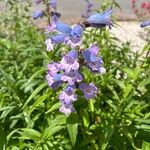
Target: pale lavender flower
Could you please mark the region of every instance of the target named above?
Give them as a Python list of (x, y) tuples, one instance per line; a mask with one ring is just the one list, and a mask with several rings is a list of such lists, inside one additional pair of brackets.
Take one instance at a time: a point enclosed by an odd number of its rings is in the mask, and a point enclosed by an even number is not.
[(51, 22), (49, 26), (47, 28), (48, 32), (51, 32), (56, 30), (56, 23), (60, 17), (62, 15), (59, 13), (55, 12), (51, 12)]
[(35, 20), (39, 18), (42, 18), (44, 14), (44, 11), (42, 10), (37, 10), (33, 15), (33, 19), (35, 19)]
[(98, 73), (101, 73), (102, 74), (106, 72), (105, 68), (103, 66), (103, 62), (101, 58), (99, 57), (97, 57), (95, 61), (91, 61), (87, 62), (87, 64), (91, 71)]
[(99, 50), (98, 46), (94, 44), (95, 45), (93, 45), (89, 48), (86, 50), (82, 52), (84, 53), (82, 53), (85, 60), (88, 61), (96, 61), (98, 52)]
[(69, 45), (73, 48), (80, 45), (81, 43), (81, 39), (83, 35), (83, 27), (80, 25), (75, 25), (71, 31), (69, 35), (69, 36), (68, 40), (66, 40), (68, 45)]
[(48, 32), (52, 32), (55, 31), (56, 27), (56, 26), (55, 22), (51, 22), (51, 25), (48, 26), (47, 29)]
[(53, 50), (54, 46), (54, 45), (51, 39), (49, 37), (47, 40), (46, 38), (45, 44), (47, 48), (47, 51), (49, 51)]
[(82, 53), (85, 60), (87, 62), (88, 68), (90, 68), (91, 71), (98, 73), (105, 73), (106, 70), (105, 69), (103, 66), (103, 61), (101, 57), (97, 57), (99, 49), (97, 46), (98, 45), (92, 45), (90, 48), (84, 51), (82, 52), (84, 53)]
[(49, 51), (53, 50), (54, 46), (54, 45), (59, 44), (64, 42), (65, 38), (65, 34), (59, 34), (57, 35), (49, 37), (51, 38), (46, 39), (45, 43), (47, 47), (47, 51)]
[(48, 30), (49, 32), (56, 31), (59, 33), (68, 33), (69, 34), (70, 33), (72, 29), (71, 28), (68, 24), (58, 21), (54, 20), (56, 21), (53, 20), (50, 26), (48, 26)]
[(65, 114), (65, 115), (69, 115), (73, 112), (75, 111), (74, 106), (72, 104), (66, 105), (63, 104), (60, 108), (59, 111)]
[(64, 83), (61, 81), (62, 74), (57, 74), (53, 76), (52, 76), (49, 72), (46, 76), (47, 81), (49, 86), (53, 89), (56, 89)]
[(50, 0), (50, 4), (53, 9), (56, 10), (57, 8), (57, 0)]
[(67, 73), (71, 71), (71, 69), (74, 70), (78, 70), (79, 66), (78, 59), (77, 61), (78, 56), (78, 52), (75, 50), (73, 50), (71, 51), (63, 57), (60, 64), (61, 64), (62, 69), (66, 71)]
[(49, 74), (52, 76), (56, 75), (61, 69), (61, 64), (54, 62), (47, 65), (47, 66)]
[(79, 85), (79, 89), (84, 93), (84, 97), (87, 99), (90, 99), (95, 98), (95, 94), (97, 93), (97, 87), (93, 84), (95, 83), (85, 84), (87, 83), (82, 83)]
[(63, 90), (59, 96), (59, 100), (60, 100), (62, 104), (67, 105), (71, 104), (72, 103), (77, 100), (77, 96), (74, 92), (75, 88), (74, 86), (69, 86), (71, 85), (67, 86), (67, 87), (64, 91)]
[(143, 22), (139, 25), (143, 28), (144, 27), (150, 26), (150, 20), (148, 20)]
[(76, 81), (77, 82), (81, 82), (83, 79), (82, 75), (76, 70), (77, 71), (72, 70), (68, 73), (64, 73), (61, 78), (62, 81), (68, 82), (69, 85), (74, 85)]

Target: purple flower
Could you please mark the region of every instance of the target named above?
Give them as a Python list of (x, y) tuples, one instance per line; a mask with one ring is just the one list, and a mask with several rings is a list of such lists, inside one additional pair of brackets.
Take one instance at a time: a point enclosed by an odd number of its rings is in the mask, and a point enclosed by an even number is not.
[(47, 47), (47, 51), (49, 51), (53, 50), (54, 45), (59, 44), (64, 42), (65, 38), (65, 34), (59, 34), (57, 35), (49, 37), (51, 38), (46, 39), (45, 43)]
[(50, 38), (48, 38), (48, 40), (47, 38), (45, 42), (47, 49), (47, 51), (49, 51), (53, 50), (54, 44)]
[(78, 56), (78, 52), (75, 50), (73, 50), (71, 51), (63, 57), (60, 64), (61, 64), (63, 71), (64, 69), (67, 73), (71, 71), (71, 69), (74, 70), (78, 70), (79, 66), (79, 64), (77, 60)]
[(142, 28), (148, 26), (150, 26), (150, 20), (148, 20), (143, 22), (139, 25), (142, 27)]
[(104, 67), (103, 66), (103, 62), (101, 57), (97, 57), (97, 56), (99, 49), (96, 45), (92, 45), (90, 48), (84, 51), (83, 50), (83, 54), (82, 52), (83, 56), (87, 63), (88, 67), (88, 69), (89, 67), (91, 71), (98, 73), (105, 73), (106, 71)]
[(44, 14), (44, 11), (43, 10), (40, 10), (36, 11), (33, 15), (33, 19), (35, 19), (35, 20), (39, 18), (42, 18)]
[(92, 83), (88, 84), (84, 83), (82, 83), (79, 85), (79, 89), (84, 93), (84, 97), (87, 99), (91, 99), (95, 97), (95, 95), (97, 92), (97, 87)]
[(56, 27), (56, 22), (58, 22), (58, 20), (61, 16), (61, 14), (56, 12), (51, 12), (50, 16), (51, 14), (51, 22), (49, 26), (47, 28), (48, 32), (50, 32), (55, 31)]
[(88, 61), (96, 61), (97, 57), (97, 56), (99, 49), (97, 45), (92, 45), (90, 48), (84, 51), (82, 52), (84, 53), (82, 53), (85, 60)]
[(69, 37), (67, 41), (66, 39), (68, 46), (69, 44), (72, 48), (76, 47), (76, 46), (81, 44), (81, 39), (83, 35), (83, 27), (81, 25), (78, 25), (74, 26), (69, 35)]
[(52, 76), (49, 72), (46, 76), (47, 81), (49, 86), (53, 89), (57, 89), (58, 87), (62, 85), (63, 82), (61, 80), (62, 74), (57, 74), (53, 76)]
[(69, 25), (61, 22), (56, 22), (56, 30), (62, 33), (70, 33), (72, 29), (71, 28)]
[(57, 0), (50, 0), (50, 4), (52, 8), (56, 10), (57, 8)]
[(74, 92), (75, 88), (74, 86), (69, 86), (71, 85), (67, 86), (67, 87), (64, 91), (63, 90), (59, 96), (59, 100), (60, 100), (62, 104), (67, 105), (71, 104), (72, 103), (77, 100), (77, 94), (76, 96)]
[(35, 0), (35, 3), (38, 4), (42, 2), (42, 0)]
[(87, 18), (91, 12), (92, 10), (93, 5), (89, 0), (85, 0), (87, 3), (86, 14), (81, 17)]
[(110, 29), (112, 25), (113, 25), (110, 17), (111, 17), (112, 13), (112, 9), (111, 8), (101, 13), (98, 13), (94, 14), (87, 18), (86, 22), (87, 26), (99, 28), (107, 26), (105, 25), (109, 26)]
[(59, 33), (63, 33), (67, 34), (68, 32), (68, 35), (71, 31), (72, 30), (70, 26), (67, 24), (60, 22), (55, 18), (56, 19), (52, 18), (52, 22), (50, 26), (47, 27), (49, 28), (47, 28), (49, 32), (56, 31)]
[(47, 69), (48, 67), (49, 74), (52, 76), (56, 75), (60, 70), (61, 68), (61, 64), (54, 62), (49, 64), (48, 63)]
[(68, 73), (64, 73), (61, 78), (62, 81), (68, 82), (69, 85), (74, 85), (76, 81), (77, 82), (81, 82), (83, 79), (82, 75), (76, 70), (77, 71), (72, 70)]
[(66, 115), (68, 115), (75, 111), (74, 106), (72, 104), (66, 105), (63, 104), (59, 110), (61, 112), (65, 114)]
[(96, 61), (91, 61), (87, 62), (87, 64), (91, 71), (98, 73), (101, 73), (102, 74), (106, 72), (105, 68), (103, 66), (103, 62), (101, 58), (99, 57), (97, 57)]
[(80, 38), (82, 37), (83, 33), (83, 27), (80, 25), (76, 25), (76, 27), (75, 25), (70, 33), (70, 36), (76, 36)]
[(52, 20), (51, 25), (48, 26), (47, 29), (48, 32), (52, 32), (55, 31), (56, 26), (55, 21), (54, 23)]

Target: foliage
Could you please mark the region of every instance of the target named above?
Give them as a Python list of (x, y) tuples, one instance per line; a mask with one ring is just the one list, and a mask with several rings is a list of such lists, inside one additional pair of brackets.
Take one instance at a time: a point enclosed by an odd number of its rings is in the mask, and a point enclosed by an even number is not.
[[(87, 69), (85, 76), (87, 82), (95, 82), (100, 91), (96, 98), (92, 101), (86, 101), (81, 96), (75, 104), (76, 112), (67, 117), (58, 111), (59, 105), (57, 98), (58, 92), (50, 89), (45, 81), (45, 76), (46, 72), (45, 67), (51, 59), (55, 60), (59, 60), (61, 55), (59, 50), (64, 47), (61, 45), (57, 46), (54, 53), (46, 53), (44, 43), (44, 36), (43, 32), (37, 30), (29, 21), (14, 13), (15, 19), (12, 20), (10, 16), (4, 16), (0, 29), (1, 36), (0, 37), (0, 80), (1, 78), (0, 87), (0, 150), (68, 150), (72, 149), (79, 150), (100, 150), (98, 149), (130, 150), (135, 149), (150, 150), (150, 105), (149, 101), (150, 95), (150, 70), (149, 66), (150, 60), (149, 55), (150, 45), (149, 40), (142, 50), (133, 53), (129, 42), (123, 43), (111, 34), (111, 31), (104, 29), (97, 30), (93, 29), (85, 31), (85, 40), (84, 44), (87, 48), (89, 43), (97, 42), (101, 50), (107, 72), (103, 75), (94, 77)], [(16, 8), (15, 1), (10, 12), (11, 13)]]

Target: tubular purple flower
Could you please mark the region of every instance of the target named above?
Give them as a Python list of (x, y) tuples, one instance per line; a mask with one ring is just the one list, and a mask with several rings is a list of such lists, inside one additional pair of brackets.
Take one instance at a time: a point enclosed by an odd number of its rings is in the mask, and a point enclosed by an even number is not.
[(72, 70), (68, 73), (64, 73), (61, 78), (62, 81), (67, 82), (68, 82), (69, 85), (73, 85), (77, 82), (81, 82), (83, 79), (82, 75), (76, 70), (77, 71)]
[(103, 62), (101, 58), (99, 57), (97, 57), (96, 61), (92, 62), (92, 61), (87, 62), (87, 64), (91, 71), (97, 73), (101, 73), (102, 74), (106, 72), (105, 68), (103, 66)]
[(76, 25), (76, 27), (75, 25), (70, 33), (70, 36), (76, 36), (80, 38), (83, 36), (83, 27), (80, 25)]
[(47, 81), (49, 86), (53, 89), (56, 89), (64, 83), (61, 81), (62, 74), (57, 74), (53, 76), (52, 77), (50, 73), (49, 72), (46, 76)]
[(63, 23), (56, 20), (54, 22), (53, 20), (50, 26), (48, 26), (48, 30), (49, 32), (56, 31), (60, 33), (70, 33), (72, 29), (71, 28), (68, 24)]
[(71, 46), (72, 48), (76, 47), (76, 46), (81, 44), (81, 39), (83, 35), (83, 27), (81, 25), (78, 25), (74, 26), (69, 35), (71, 36), (68, 38), (67, 44)]
[(48, 26), (47, 29), (48, 32), (51, 32), (55, 31), (56, 27), (56, 26), (55, 22), (52, 22), (51, 25)]
[(99, 28), (107, 26), (109, 26), (109, 28), (111, 28), (113, 24), (112, 25), (111, 17), (112, 13), (112, 9), (111, 8), (101, 13), (97, 13), (92, 15), (87, 18), (86, 23), (89, 27), (94, 27)]
[(99, 49), (97, 46), (98, 45), (92, 45), (90, 48), (84, 51), (83, 52), (82, 54), (84, 58), (87, 63), (88, 67), (92, 72), (99, 73), (105, 73), (106, 71), (104, 67), (103, 66), (103, 62), (101, 57), (97, 57), (97, 56)]
[(99, 50), (98, 46), (94, 44), (95, 45), (93, 45), (89, 48), (86, 50), (82, 52), (84, 53), (82, 53), (85, 60), (88, 61), (93, 61), (93, 62), (97, 60), (97, 55)]
[(144, 27), (150, 26), (150, 20), (148, 20), (143, 22), (139, 25), (143, 28)]
[(69, 115), (73, 112), (75, 111), (74, 106), (72, 104), (66, 105), (63, 104), (59, 110), (61, 112), (65, 114), (65, 115)]
[(36, 11), (33, 15), (33, 19), (35, 19), (35, 20), (39, 18), (42, 18), (44, 14), (44, 11), (43, 10), (40, 10)]
[(65, 38), (65, 34), (59, 34), (51, 37), (52, 42), (56, 43), (54, 44), (59, 44), (64, 42)]
[(35, 3), (38, 4), (42, 2), (42, 0), (35, 0)]
[(60, 100), (62, 104), (67, 105), (71, 104), (72, 103), (77, 100), (77, 96), (74, 92), (75, 88), (74, 86), (69, 86), (71, 85), (67, 86), (67, 87), (64, 91), (63, 90), (59, 96), (59, 100)]
[(51, 12), (51, 21), (53, 24), (57, 22), (61, 16), (61, 14), (57, 12)]
[(57, 74), (61, 69), (61, 64), (54, 62), (49, 64), (48, 63), (47, 67), (50, 75), (53, 76)]
[(62, 33), (70, 33), (72, 29), (71, 28), (69, 25), (61, 22), (56, 22), (56, 30)]
[(75, 50), (73, 50), (71, 51), (62, 58), (61, 63), (60, 63), (63, 70), (65, 70), (66, 73), (70, 72), (72, 70), (78, 70), (79, 66), (78, 59), (77, 61), (78, 56), (78, 52)]
[(50, 3), (49, 3), (54, 10), (58, 9), (57, 8), (57, 0), (50, 0)]
[(79, 85), (79, 89), (84, 93), (84, 97), (87, 99), (90, 99), (95, 98), (95, 94), (97, 93), (97, 87), (93, 84), (95, 83), (85, 84), (87, 83), (82, 83)]
[(59, 34), (57, 35), (49, 37), (51, 38), (46, 39), (45, 43), (47, 47), (47, 51), (49, 51), (53, 50), (54, 45), (59, 44), (64, 42), (65, 38), (65, 34)]

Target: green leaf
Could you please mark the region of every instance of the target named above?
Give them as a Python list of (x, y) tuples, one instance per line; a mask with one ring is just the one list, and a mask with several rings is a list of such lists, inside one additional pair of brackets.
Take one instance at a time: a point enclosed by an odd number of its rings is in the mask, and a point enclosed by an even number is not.
[(150, 84), (150, 77), (149, 77), (145, 79), (141, 82), (140, 81), (139, 87), (142, 87), (147, 85)]
[(27, 104), (38, 94), (41, 90), (47, 86), (47, 83), (44, 83), (42, 84), (34, 90), (30, 96), (25, 103), (23, 107), (23, 108), (26, 107)]
[(150, 124), (150, 119), (135, 119), (135, 121), (137, 121), (141, 123), (143, 123)]
[(43, 134), (42, 137), (43, 139), (47, 139), (51, 138), (51, 136), (59, 131), (65, 127), (63, 126), (53, 126), (53, 125), (45, 129)]
[(125, 98), (129, 95), (133, 88), (134, 87), (130, 84), (129, 84), (125, 87), (124, 92), (124, 96)]
[(144, 124), (140, 125), (136, 125), (136, 128), (145, 130), (146, 131), (150, 132), (150, 125)]
[(150, 150), (150, 143), (144, 141), (142, 145), (142, 150)]
[(39, 140), (41, 136), (41, 133), (38, 131), (33, 129), (27, 128), (22, 128), (21, 131), (23, 132), (20, 132), (21, 137), (19, 138), (24, 139), (26, 139)]
[(61, 104), (59, 103), (61, 102), (58, 102), (52, 106), (47, 112), (44, 113), (47, 114), (57, 109), (59, 109)]
[(77, 123), (75, 124), (67, 124), (67, 127), (70, 138), (71, 141), (73, 146), (75, 145), (78, 132), (78, 124)]
[(121, 89), (125, 89), (125, 84), (121, 81), (116, 79), (112, 79)]
[(86, 128), (90, 127), (89, 126), (89, 115), (87, 111), (85, 109), (83, 112), (83, 123)]
[(32, 106), (28, 113), (30, 114), (34, 109), (38, 106), (51, 95), (49, 94), (45, 94), (41, 96), (35, 101), (35, 102)]
[(78, 132), (78, 125), (77, 121), (78, 123), (78, 118), (77, 114), (72, 114), (68, 117), (67, 122), (67, 128), (70, 138), (71, 141), (73, 146), (75, 145)]
[(135, 67), (137, 68), (132, 69), (134, 68), (123, 68), (122, 70), (126, 73), (127, 73), (129, 77), (135, 80), (138, 76), (139, 74), (142, 70), (141, 68)]
[(3, 150), (5, 146), (6, 139), (6, 135), (4, 130), (0, 127), (0, 150)]

